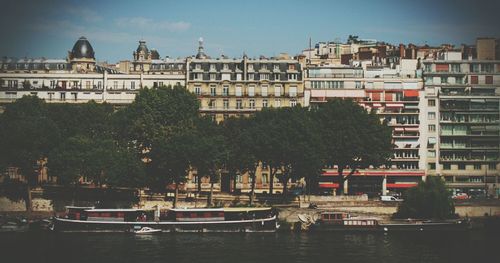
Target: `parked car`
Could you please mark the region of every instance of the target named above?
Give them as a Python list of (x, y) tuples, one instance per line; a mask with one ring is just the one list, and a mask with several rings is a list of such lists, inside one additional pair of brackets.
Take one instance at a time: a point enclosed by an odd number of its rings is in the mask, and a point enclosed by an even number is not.
[(383, 201), (402, 201), (404, 200), (397, 197), (388, 195), (382, 195), (384, 196), (380, 196), (380, 200)]
[(452, 199), (459, 200), (466, 200), (470, 198), (468, 194), (464, 193), (458, 193), (454, 195), (453, 194)]

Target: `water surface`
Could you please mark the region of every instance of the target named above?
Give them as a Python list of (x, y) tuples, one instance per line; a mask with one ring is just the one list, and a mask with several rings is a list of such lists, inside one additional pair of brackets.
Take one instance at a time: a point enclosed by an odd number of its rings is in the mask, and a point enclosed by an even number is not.
[(313, 233), (169, 233), (149, 236), (141, 236), (123, 233), (56, 233), (46, 232), (0, 233), (0, 262), (33, 262), (37, 263), (48, 262), (138, 262), (142, 263), (165, 262), (274, 262), (402, 262), (406, 263), (419, 262), (500, 262), (498, 246), (500, 239), (498, 234), (475, 231), (474, 232), (420, 233), (416, 232), (406, 233), (357, 233), (353, 234), (333, 232)]

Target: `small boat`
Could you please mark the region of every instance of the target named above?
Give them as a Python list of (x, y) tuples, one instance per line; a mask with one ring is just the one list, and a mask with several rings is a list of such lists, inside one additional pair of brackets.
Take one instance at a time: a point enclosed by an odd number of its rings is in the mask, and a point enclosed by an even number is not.
[(160, 229), (156, 229), (148, 227), (142, 227), (142, 228), (138, 230), (134, 230), (133, 233), (138, 234), (149, 234), (160, 233), (163, 231)]

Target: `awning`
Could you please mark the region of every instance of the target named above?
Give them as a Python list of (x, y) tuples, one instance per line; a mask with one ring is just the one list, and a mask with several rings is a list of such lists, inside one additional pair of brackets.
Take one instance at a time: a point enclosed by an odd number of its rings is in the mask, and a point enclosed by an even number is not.
[(386, 186), (388, 188), (408, 188), (415, 187), (419, 184), (415, 183), (387, 183)]
[(320, 181), (319, 185), (319, 188), (339, 188), (339, 184), (337, 183), (322, 183)]
[(404, 104), (394, 103), (388, 103), (387, 102), (386, 107), (393, 108), (400, 108), (404, 107)]
[(405, 90), (404, 92), (404, 96), (407, 97), (418, 97), (419, 95), (418, 90)]

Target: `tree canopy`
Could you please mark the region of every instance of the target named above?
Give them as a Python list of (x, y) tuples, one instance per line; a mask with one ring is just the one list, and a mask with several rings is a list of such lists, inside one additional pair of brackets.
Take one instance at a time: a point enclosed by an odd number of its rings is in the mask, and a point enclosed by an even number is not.
[(394, 216), (397, 218), (413, 218), (436, 219), (447, 219), (455, 217), (455, 209), (451, 194), (447, 189), (442, 179), (438, 177), (432, 177), (428, 176), (426, 180), (419, 183), (417, 187), (411, 188), (406, 191), (403, 196), (404, 200), (402, 204), (398, 207), (398, 211)]

